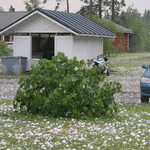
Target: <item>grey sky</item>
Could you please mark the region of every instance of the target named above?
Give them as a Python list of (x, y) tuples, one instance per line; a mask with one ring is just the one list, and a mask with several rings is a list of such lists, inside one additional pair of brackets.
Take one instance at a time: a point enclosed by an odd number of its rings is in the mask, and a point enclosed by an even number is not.
[[(0, 5), (5, 11), (9, 11), (8, 10), (11, 4), (12, 6), (13, 4), (13, 8), (14, 7), (16, 11), (25, 11), (25, 7), (23, 1), (25, 0), (0, 0)], [(148, 5), (150, 1), (150, 0), (125, 0), (126, 6), (127, 7), (123, 10), (127, 10), (125, 9), (132, 5), (135, 6), (132, 8), (137, 8), (137, 9), (140, 13), (144, 13), (144, 11), (145, 9), (150, 10), (150, 5)], [(74, 13), (79, 10), (83, 3), (78, 0), (69, 0), (69, 6), (70, 12), (73, 12)], [(56, 4), (56, 0), (49, 0), (47, 1), (49, 2), (44, 5), (43, 6), (44, 9), (54, 10), (57, 3)], [(65, 9), (65, 6), (62, 6), (61, 10)]]

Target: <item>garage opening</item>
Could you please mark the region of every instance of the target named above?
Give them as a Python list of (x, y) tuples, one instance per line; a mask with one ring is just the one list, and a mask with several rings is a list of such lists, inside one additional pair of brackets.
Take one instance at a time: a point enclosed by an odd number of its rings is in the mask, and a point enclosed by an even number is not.
[(40, 59), (44, 58), (49, 60), (53, 57), (51, 56), (54, 56), (54, 34), (32, 34), (32, 58), (36, 59)]

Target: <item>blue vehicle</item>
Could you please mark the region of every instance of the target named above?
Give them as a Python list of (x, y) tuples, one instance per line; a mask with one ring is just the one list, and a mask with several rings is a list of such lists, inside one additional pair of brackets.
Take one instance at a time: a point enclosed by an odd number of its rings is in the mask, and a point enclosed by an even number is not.
[(142, 68), (146, 69), (146, 70), (142, 76), (141, 79), (140, 84), (140, 88), (141, 102), (144, 103), (142, 102), (148, 103), (149, 102), (150, 94), (150, 65), (144, 64), (143, 63)]

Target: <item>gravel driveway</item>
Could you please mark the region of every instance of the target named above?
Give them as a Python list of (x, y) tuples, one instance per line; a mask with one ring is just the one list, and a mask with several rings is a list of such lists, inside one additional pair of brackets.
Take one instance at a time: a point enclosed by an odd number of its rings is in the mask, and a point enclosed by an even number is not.
[(116, 81), (120, 82), (122, 86), (121, 93), (119, 93), (115, 94), (115, 100), (119, 103), (141, 103), (140, 96), (140, 80), (141, 76), (137, 76), (131, 77), (132, 76), (127, 76), (121, 77), (123, 76), (117, 77), (119, 76), (115, 77), (117, 76), (110, 76), (108, 80), (109, 81)]
[(18, 83), (19, 78), (17, 79), (11, 79), (4, 78), (0, 79), (0, 99), (13, 99), (15, 97), (16, 93), (17, 90), (19, 86)]
[[(140, 77), (142, 76), (133, 76), (135, 77), (127, 76), (119, 76), (111, 75), (105, 80), (110, 81), (117, 81), (121, 83), (122, 85), (121, 93), (119, 93), (115, 94), (115, 100), (119, 103), (140, 103), (140, 91), (139, 93), (140, 87), (139, 89), (140, 81)], [(16, 93), (17, 90), (19, 86), (18, 83), (19, 77), (12, 77), (14, 78), (7, 76), (7, 78), (4, 76), (0, 78), (0, 99), (13, 99), (15, 97)]]

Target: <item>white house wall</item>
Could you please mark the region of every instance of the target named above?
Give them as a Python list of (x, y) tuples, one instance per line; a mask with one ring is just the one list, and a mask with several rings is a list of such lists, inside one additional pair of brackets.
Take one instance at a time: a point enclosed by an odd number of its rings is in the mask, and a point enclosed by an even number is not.
[(91, 38), (93, 37), (89, 38), (88, 43), (87, 60), (88, 59), (90, 59), (96, 57), (101, 54), (103, 54), (103, 38)]
[(83, 58), (86, 62), (87, 58), (87, 54), (88, 44), (88, 40), (86, 38), (82, 37), (73, 37), (73, 56), (76, 56), (77, 58), (77, 60), (82, 60)]
[(98, 55), (103, 54), (103, 39), (101, 38), (86, 37), (68, 36), (56, 36), (55, 39), (55, 54), (56, 56), (58, 52), (63, 52), (70, 60), (70, 58), (72, 59), (75, 55), (77, 58), (77, 60), (82, 60), (83, 58), (86, 62), (88, 60), (86, 59), (91, 59), (98, 56)]
[(91, 59), (97, 56), (98, 55), (103, 54), (103, 39), (101, 38), (85, 37), (73, 37), (73, 56), (76, 56), (78, 60), (80, 60), (85, 59), (83, 60), (87, 61), (87, 59)]
[(13, 56), (20, 56), (27, 57), (26, 64), (26, 71), (29, 71), (30, 69), (31, 52), (31, 39), (33, 39), (29, 36), (14, 36), (14, 52)]
[[(62, 52), (70, 59), (72, 59), (75, 55), (77, 58), (77, 60), (82, 60), (83, 58), (86, 62), (88, 60), (86, 59), (91, 59), (103, 53), (103, 39), (101, 38), (85, 37), (67, 36), (55, 36), (55, 44), (54, 55), (57, 55), (58, 52)], [(30, 65), (32, 64), (31, 59), (32, 61), (32, 56), (31, 52), (32, 52), (31, 48), (32, 44), (32, 37), (30, 36), (15, 36), (14, 39), (14, 56), (22, 56), (27, 57), (27, 62), (26, 71), (29, 71), (30, 69)]]
[(69, 33), (69, 31), (60, 26), (53, 22), (54, 21), (49, 20), (43, 16), (39, 15), (40, 14), (36, 14), (32, 16), (26, 20), (25, 20), (19, 24), (20, 25), (15, 26), (14, 31), (16, 33), (42, 33), (44, 32), (47, 33), (45, 32), (50, 33)]
[(69, 59), (72, 59), (73, 58), (72, 47), (72, 36), (55, 36), (55, 54), (56, 56), (58, 52), (62, 52), (67, 56), (68, 56)]

